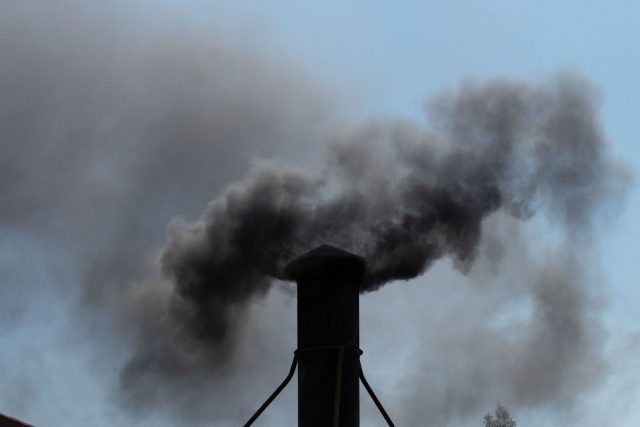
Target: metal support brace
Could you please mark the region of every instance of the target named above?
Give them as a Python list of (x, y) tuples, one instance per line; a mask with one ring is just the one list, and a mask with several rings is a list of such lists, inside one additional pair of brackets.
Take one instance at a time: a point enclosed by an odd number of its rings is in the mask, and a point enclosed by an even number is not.
[[(333, 427), (339, 427), (338, 424), (340, 405), (340, 397), (343, 355), (345, 350), (355, 350), (362, 356), (362, 350), (353, 346), (318, 346), (312, 347), (300, 348), (294, 352), (294, 356), (290, 370), (286, 378), (261, 406), (243, 427), (249, 427), (264, 411), (286, 386), (290, 381), (296, 370), (298, 353), (301, 352), (325, 350), (337, 350), (336, 383), (334, 402)], [(365, 377), (360, 362), (359, 378), (385, 420), (390, 427), (396, 427), (370, 386)]]
[(290, 370), (286, 378), (261, 406), (251, 418), (245, 423), (243, 427), (250, 427), (253, 423), (262, 413), (278, 395), (286, 386), (290, 381), (295, 371), (297, 364), (297, 356), (295, 353)]
[(364, 375), (361, 364), (360, 365), (360, 369), (359, 373), (360, 379), (372, 399), (381, 413), (387, 423), (391, 427), (396, 427), (392, 421), (379, 400), (368, 383)]

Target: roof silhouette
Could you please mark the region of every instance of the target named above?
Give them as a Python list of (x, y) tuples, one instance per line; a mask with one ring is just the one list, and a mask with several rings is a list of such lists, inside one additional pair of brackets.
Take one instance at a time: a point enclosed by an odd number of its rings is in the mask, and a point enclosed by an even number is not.
[(5, 415), (1, 413), (0, 414), (0, 427), (34, 427), (33, 425), (25, 423), (14, 418)]

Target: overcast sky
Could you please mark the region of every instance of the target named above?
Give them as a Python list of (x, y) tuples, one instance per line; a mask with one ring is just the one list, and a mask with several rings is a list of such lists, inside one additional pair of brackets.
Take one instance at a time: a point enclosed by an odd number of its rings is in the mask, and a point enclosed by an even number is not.
[[(265, 295), (251, 300), (238, 332), (241, 340), (232, 362), (203, 374), (174, 375), (173, 370), (158, 377), (132, 377), (132, 371), (162, 364), (159, 359), (145, 357), (147, 347), (164, 348), (161, 301), (171, 292), (171, 284), (161, 275), (160, 259), (173, 218), (195, 221), (230, 182), (244, 178), (258, 159), (269, 159), (311, 169), (321, 169), (327, 137), (364, 123), (409, 120), (425, 124), (425, 103), (465, 82), (508, 78), (536, 88), (560, 72), (580, 76), (594, 88), (593, 100), (609, 154), (625, 173), (627, 190), (601, 212), (581, 259), (568, 258), (548, 217), (525, 222), (497, 213), (485, 222), (487, 233), (500, 241), (507, 254), (492, 267), (490, 261), (462, 274), (447, 257), (418, 279), (392, 284), (361, 297), (361, 343), (365, 373), (398, 425), (441, 425), (466, 427), (482, 424), (482, 416), (500, 403), (509, 406), (519, 426), (610, 425), (627, 427), (640, 425), (640, 363), (635, 360), (640, 347), (635, 241), (640, 234), (640, 201), (631, 176), (640, 168), (640, 82), (640, 3), (633, 1), (403, 2), (222, 1), (31, 1), (6, 0), (0, 6), (0, 326), (0, 411), (38, 426), (197, 425), (232, 426), (243, 422), (286, 374), (295, 345), (295, 302), (291, 286), (279, 283)], [(537, 282), (548, 271), (575, 272), (568, 299), (578, 299), (585, 342), (549, 358), (518, 345), (518, 334), (547, 337), (536, 311)], [(295, 383), (290, 386), (265, 414), (261, 425), (295, 426)], [(362, 395), (363, 425), (383, 425), (366, 396)], [(561, 321), (574, 304), (562, 300), (556, 305)], [(487, 238), (480, 243), (481, 255), (493, 246)], [(550, 370), (559, 380), (542, 380)], [(550, 342), (572, 342), (571, 335)]]

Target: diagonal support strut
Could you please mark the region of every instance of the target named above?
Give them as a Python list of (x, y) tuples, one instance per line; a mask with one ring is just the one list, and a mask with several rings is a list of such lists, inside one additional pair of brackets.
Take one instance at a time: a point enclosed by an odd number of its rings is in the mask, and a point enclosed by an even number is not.
[[(254, 414), (242, 427), (250, 427), (264, 411), (288, 384), (296, 371), (298, 352), (301, 351), (338, 350), (338, 362), (336, 372), (336, 393), (334, 401), (334, 413), (335, 414), (340, 404), (340, 396), (341, 364), (341, 358), (345, 349), (352, 349), (352, 346), (324, 346), (320, 347), (305, 348), (296, 350), (289, 373), (284, 380)], [(389, 427), (395, 427), (395, 425), (384, 408), (382, 404), (367, 381), (363, 372), (361, 363), (359, 361), (359, 378)], [(334, 422), (334, 427), (338, 427), (335, 421)], [(361, 350), (357, 349), (360, 354), (362, 354)], [(334, 421), (336, 418), (334, 415)]]

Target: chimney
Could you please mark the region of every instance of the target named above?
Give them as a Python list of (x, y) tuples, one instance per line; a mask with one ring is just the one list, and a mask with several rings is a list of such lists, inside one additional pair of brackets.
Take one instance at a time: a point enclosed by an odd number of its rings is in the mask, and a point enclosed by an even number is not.
[(285, 269), (287, 279), (297, 281), (297, 331), (298, 345), (289, 373), (285, 379), (246, 423), (244, 427), (250, 427), (262, 413), (286, 386), (293, 376), (298, 365), (298, 427), (359, 427), (359, 382), (360, 380), (388, 425), (394, 427), (393, 423), (366, 379), (360, 365), (359, 330), (359, 290), (364, 277), (366, 264), (363, 258), (327, 245), (323, 245), (292, 261)]
[(297, 295), (298, 349), (296, 353), (298, 364), (298, 425), (306, 427), (324, 427), (328, 426), (359, 427), (359, 355), (359, 288), (364, 276), (365, 262), (363, 258), (330, 246), (323, 245), (292, 261), (287, 267), (285, 272), (288, 278), (297, 282)]

